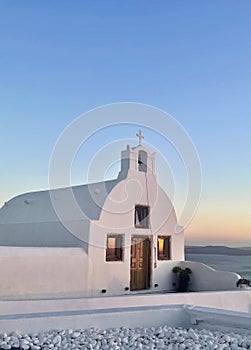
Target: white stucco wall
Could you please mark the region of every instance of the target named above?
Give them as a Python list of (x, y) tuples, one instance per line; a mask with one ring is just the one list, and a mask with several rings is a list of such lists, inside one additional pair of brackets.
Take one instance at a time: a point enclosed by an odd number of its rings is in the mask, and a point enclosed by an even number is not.
[(186, 261), (180, 264), (183, 268), (187, 267), (191, 268), (192, 272), (190, 276), (191, 280), (190, 281), (190, 290), (195, 291), (205, 291), (228, 290), (236, 290), (236, 283), (241, 276), (233, 272), (222, 271), (218, 271), (202, 263)]
[(0, 296), (16, 296), (37, 294), (70, 293), (82, 291), (87, 288), (88, 278), (88, 268), (89, 264), (87, 256), (83, 249), (79, 248), (46, 248), (0, 247)]

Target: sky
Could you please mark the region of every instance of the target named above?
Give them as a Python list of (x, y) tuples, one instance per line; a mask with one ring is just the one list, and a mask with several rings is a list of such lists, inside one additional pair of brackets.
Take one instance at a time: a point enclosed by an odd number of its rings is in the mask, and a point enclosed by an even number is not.
[[(196, 214), (185, 230), (186, 244), (200, 245), (211, 244), (222, 244), (230, 246), (251, 246), (251, 178), (250, 95), (251, 91), (250, 36), (250, 1), (225, 0), (107, 1), (48, 1), (13, 1), (0, 1), (0, 138), (1, 160), (0, 183), (0, 205), (19, 194), (48, 188), (48, 167), (53, 148), (61, 133), (75, 118), (99, 106), (120, 102), (135, 102), (154, 106), (172, 115), (188, 132), (199, 154), (202, 172), (202, 189), (200, 203)], [(72, 185), (87, 182), (88, 164), (97, 150), (108, 142), (128, 139), (137, 141), (135, 134), (138, 130), (134, 125), (119, 125), (99, 132), (77, 153), (72, 170)], [(144, 128), (145, 140), (158, 150), (157, 173), (161, 186), (168, 192), (169, 187), (160, 153), (173, 165), (177, 192), (175, 203), (179, 217), (185, 195), (184, 176), (180, 176), (178, 157), (170, 146), (162, 141), (160, 135)], [(119, 169), (115, 167), (97, 175), (97, 180), (115, 176)], [(122, 143), (113, 149), (118, 160), (122, 148), (128, 143)], [(107, 168), (111, 164), (107, 158)]]

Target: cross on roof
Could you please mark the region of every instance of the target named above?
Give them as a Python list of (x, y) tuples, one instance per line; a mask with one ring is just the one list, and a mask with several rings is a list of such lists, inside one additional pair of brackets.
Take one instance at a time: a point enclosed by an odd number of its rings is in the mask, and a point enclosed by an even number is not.
[(144, 137), (142, 133), (142, 130), (139, 130), (139, 134), (138, 132), (136, 135), (139, 139), (139, 145), (142, 145), (142, 139), (144, 139)]

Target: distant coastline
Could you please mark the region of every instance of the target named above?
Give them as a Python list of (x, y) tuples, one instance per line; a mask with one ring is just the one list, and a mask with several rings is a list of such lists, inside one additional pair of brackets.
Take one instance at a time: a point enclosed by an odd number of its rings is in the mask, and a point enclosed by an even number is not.
[(251, 247), (236, 248), (232, 248), (224, 246), (214, 246), (208, 245), (210, 246), (186, 246), (185, 249), (185, 253), (188, 254), (203, 254), (222, 255), (241, 256), (251, 256)]

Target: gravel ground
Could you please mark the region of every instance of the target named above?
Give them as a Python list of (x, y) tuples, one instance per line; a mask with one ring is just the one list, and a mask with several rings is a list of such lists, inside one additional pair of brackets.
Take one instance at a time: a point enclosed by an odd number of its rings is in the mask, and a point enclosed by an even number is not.
[(86, 330), (71, 330), (73, 329), (51, 331), (45, 333), (19, 334), (15, 332), (8, 334), (4, 333), (0, 335), (0, 349), (44, 350), (55, 349), (70, 349), (93, 350), (104, 349), (102, 350), (151, 349), (170, 349), (179, 350), (189, 349), (193, 350), (204, 349), (224, 349), (228, 350), (245, 349), (251, 349), (251, 336), (245, 336), (234, 333), (213, 332), (208, 330), (203, 330), (175, 328), (164, 326), (162, 327), (140, 328), (132, 329), (123, 327), (106, 330), (102, 330), (94, 328)]

